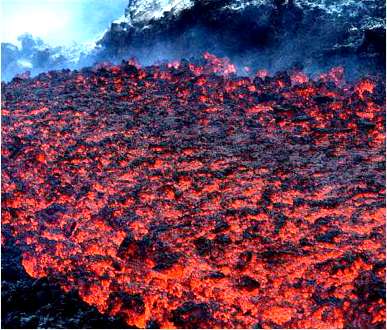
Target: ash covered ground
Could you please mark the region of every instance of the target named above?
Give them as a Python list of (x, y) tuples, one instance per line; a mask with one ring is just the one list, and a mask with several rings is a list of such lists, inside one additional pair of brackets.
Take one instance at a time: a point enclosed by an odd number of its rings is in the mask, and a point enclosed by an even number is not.
[[(385, 328), (385, 100), (384, 59), (385, 49), (384, 2), (321, 1), (172, 1), (168, 8), (163, 1), (130, 1), (124, 16), (112, 24), (95, 49), (72, 61), (61, 47), (53, 49), (27, 36), (21, 49), (3, 44), (2, 73), (9, 78), (25, 70), (17, 61), (29, 60), (33, 77), (23, 74), (2, 85), (2, 327), (7, 328), (57, 327), (62, 328), (167, 327), (190, 328)], [(101, 60), (120, 64), (100, 64), (76, 70), (43, 71), (65, 67), (78, 68)], [(237, 64), (204, 52), (209, 50), (232, 59)], [(142, 67), (134, 60), (120, 62), (132, 56), (151, 66)], [(178, 59), (155, 66), (155, 60)]]

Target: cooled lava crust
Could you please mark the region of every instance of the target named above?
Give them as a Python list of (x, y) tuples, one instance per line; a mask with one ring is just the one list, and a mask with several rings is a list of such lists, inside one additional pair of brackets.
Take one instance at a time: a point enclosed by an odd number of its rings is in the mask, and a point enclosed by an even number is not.
[(2, 136), (2, 232), (11, 233), (22, 254), (22, 264), (29, 275), (59, 284), (64, 291), (76, 290), (81, 298), (104, 314), (122, 317), (127, 323), (138, 327), (221, 328), (385, 328), (385, 105), (384, 83), (367, 78), (353, 84), (342, 81), (342, 69), (337, 68), (312, 80), (299, 72), (281, 72), (272, 77), (261, 71), (251, 78), (235, 76), (232, 64), (206, 53), (202, 65), (186, 62), (140, 68), (132, 62), (124, 62), (119, 66), (101, 66), (75, 71), (66, 70), (42, 74), (34, 78), (19, 77), (3, 85)]

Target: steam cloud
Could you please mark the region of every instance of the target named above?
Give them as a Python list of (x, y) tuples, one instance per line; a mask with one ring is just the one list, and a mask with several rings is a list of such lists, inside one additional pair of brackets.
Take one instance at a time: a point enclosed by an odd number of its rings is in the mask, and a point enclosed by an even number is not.
[(125, 7), (129, 0), (40, 0), (36, 1), (24, 0), (3, 0), (1, 4), (2, 18), (2, 41), (1, 45), (2, 55), (2, 80), (9, 80), (17, 74), (27, 71), (34, 75), (44, 71), (66, 68), (75, 68), (92, 63), (85, 58), (95, 46), (96, 42), (110, 26), (112, 21), (123, 14)]

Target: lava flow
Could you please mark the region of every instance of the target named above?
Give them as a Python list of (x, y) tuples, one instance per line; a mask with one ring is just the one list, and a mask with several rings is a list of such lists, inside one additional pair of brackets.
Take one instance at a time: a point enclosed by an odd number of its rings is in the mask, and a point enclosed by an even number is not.
[(67, 291), (76, 289), (83, 300), (103, 313), (122, 316), (129, 326), (181, 328), (338, 328), (385, 327), (385, 103), (384, 82), (367, 78), (351, 85), (342, 79), (343, 71), (339, 67), (312, 80), (301, 72), (280, 72), (273, 76), (262, 70), (252, 78), (236, 76), (234, 65), (206, 53), (202, 64), (185, 61), (142, 68), (133, 62), (124, 62), (119, 66), (106, 65), (74, 71), (67, 70), (44, 73), (34, 78), (19, 77), (2, 86), (2, 230), (12, 233), (22, 252), (22, 263), (28, 274), (36, 278), (47, 277)]

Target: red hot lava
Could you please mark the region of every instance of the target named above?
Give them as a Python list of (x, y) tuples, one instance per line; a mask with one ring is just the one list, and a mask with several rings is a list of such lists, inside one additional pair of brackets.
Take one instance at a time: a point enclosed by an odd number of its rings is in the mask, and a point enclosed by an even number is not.
[(104, 313), (123, 316), (129, 325), (140, 327), (239, 328), (262, 327), (306, 328), (385, 327), (385, 187), (384, 182), (385, 100), (383, 83), (365, 79), (356, 84), (344, 83), (340, 68), (312, 80), (301, 72), (279, 73), (273, 77), (260, 70), (254, 79), (233, 76), (234, 65), (206, 53), (204, 65), (185, 62), (142, 68), (126, 61), (119, 66), (103, 66), (75, 71), (50, 72), (31, 79), (17, 78), (3, 86), (3, 144), (2, 229), (12, 232), (23, 253), (22, 264), (30, 275), (37, 278), (46, 276), (60, 283), (64, 290), (76, 289), (82, 299)]

